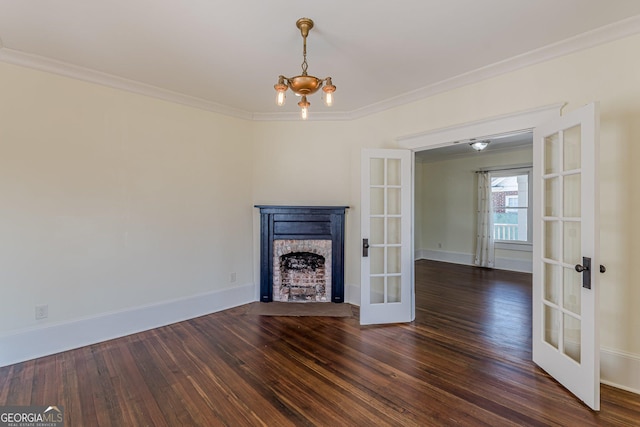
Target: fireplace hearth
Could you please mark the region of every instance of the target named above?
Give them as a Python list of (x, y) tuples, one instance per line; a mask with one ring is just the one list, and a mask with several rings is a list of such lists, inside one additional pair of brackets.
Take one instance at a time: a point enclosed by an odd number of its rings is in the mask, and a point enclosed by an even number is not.
[(285, 302), (333, 302), (340, 303), (344, 301), (344, 216), (347, 206), (285, 206), (257, 205), (261, 215), (261, 267), (260, 298), (262, 302), (278, 301)]

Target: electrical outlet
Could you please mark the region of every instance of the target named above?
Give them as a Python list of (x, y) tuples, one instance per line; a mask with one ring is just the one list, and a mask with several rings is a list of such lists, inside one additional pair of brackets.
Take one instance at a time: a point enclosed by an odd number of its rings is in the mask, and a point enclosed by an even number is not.
[(232, 272), (231, 274), (230, 272), (229, 279), (230, 283), (235, 283), (237, 278), (236, 276), (236, 272)]
[(46, 305), (39, 305), (35, 306), (35, 319), (37, 320), (44, 319), (48, 317), (48, 305), (44, 304)]
[(438, 248), (442, 248), (442, 243), (438, 243)]

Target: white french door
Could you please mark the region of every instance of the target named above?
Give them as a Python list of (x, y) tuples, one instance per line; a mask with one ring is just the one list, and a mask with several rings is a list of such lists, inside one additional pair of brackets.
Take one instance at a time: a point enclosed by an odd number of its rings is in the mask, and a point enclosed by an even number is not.
[(600, 410), (600, 381), (598, 311), (600, 265), (599, 252), (597, 157), (599, 128), (598, 104), (590, 104), (534, 129), (534, 243), (533, 266), (533, 361), (594, 410)]
[(414, 309), (412, 221), (413, 215), (412, 190), (412, 159), (411, 152), (407, 150), (366, 149), (362, 151), (361, 206), (361, 231), (362, 243), (360, 324), (373, 324), (409, 322), (414, 319)]

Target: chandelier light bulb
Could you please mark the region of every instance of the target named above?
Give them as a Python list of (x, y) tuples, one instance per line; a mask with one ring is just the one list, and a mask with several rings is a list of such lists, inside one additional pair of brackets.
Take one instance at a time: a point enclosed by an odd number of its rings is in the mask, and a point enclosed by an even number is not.
[(325, 94), (324, 98), (325, 102), (325, 103), (328, 107), (332, 106), (333, 102), (333, 93), (335, 92), (336, 88), (332, 83), (331, 77), (327, 77), (325, 80), (326, 82), (325, 86), (322, 89)]
[(301, 119), (306, 120), (308, 116), (308, 108), (310, 104), (307, 100), (306, 96), (302, 96), (302, 100), (297, 104), (301, 107)]
[(325, 105), (329, 107), (331, 107), (333, 103), (333, 97), (332, 93), (329, 92), (325, 94)]
[(286, 96), (286, 91), (288, 87), (284, 82), (285, 78), (284, 76), (279, 76), (278, 82), (274, 87), (277, 92), (276, 102), (278, 106), (280, 106), (284, 105)]
[(324, 97), (324, 102), (327, 107), (331, 107), (333, 104), (333, 93), (329, 92), (327, 92)]

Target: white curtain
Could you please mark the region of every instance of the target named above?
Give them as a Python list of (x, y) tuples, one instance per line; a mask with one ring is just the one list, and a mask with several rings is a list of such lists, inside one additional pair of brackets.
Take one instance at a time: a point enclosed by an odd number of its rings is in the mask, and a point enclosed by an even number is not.
[(477, 242), (474, 263), (475, 265), (483, 267), (493, 268), (495, 260), (494, 251), (493, 224), (491, 185), (491, 180), (489, 172), (477, 172), (478, 182), (478, 198), (477, 221)]

